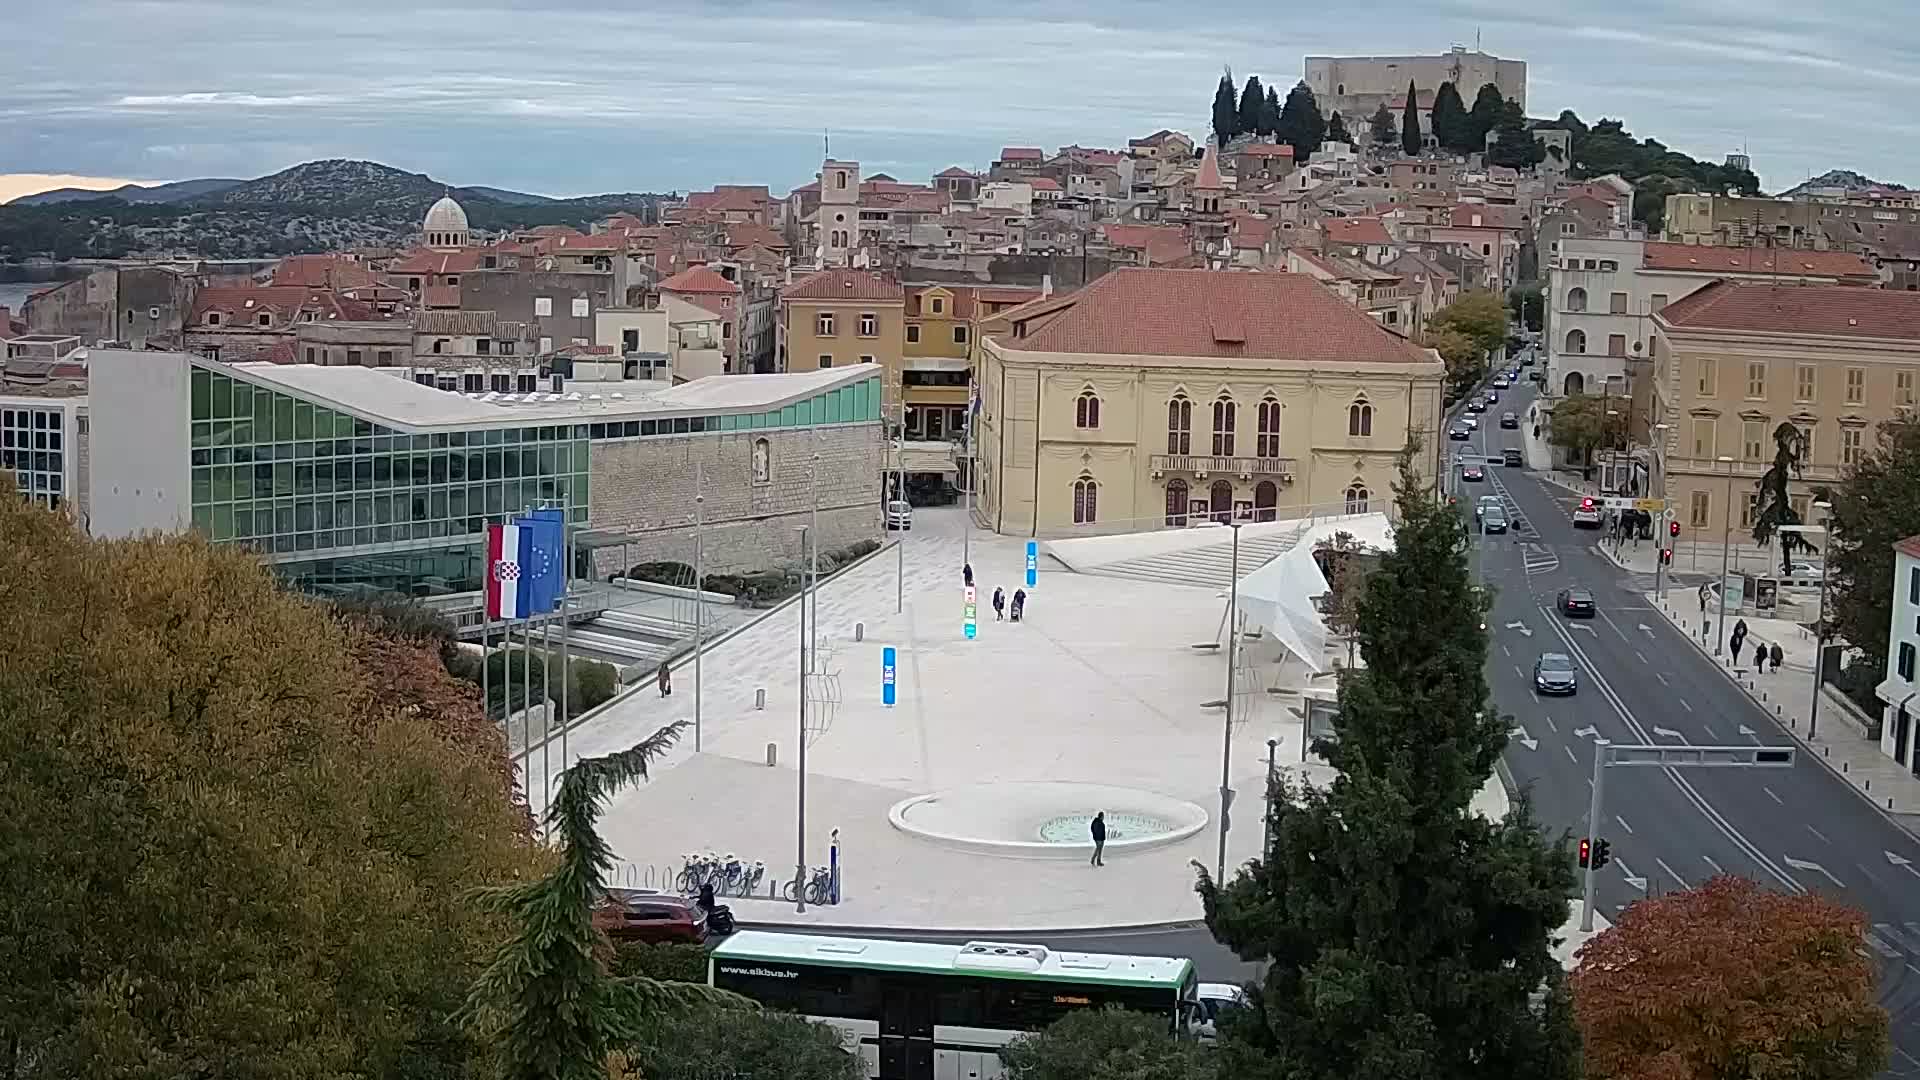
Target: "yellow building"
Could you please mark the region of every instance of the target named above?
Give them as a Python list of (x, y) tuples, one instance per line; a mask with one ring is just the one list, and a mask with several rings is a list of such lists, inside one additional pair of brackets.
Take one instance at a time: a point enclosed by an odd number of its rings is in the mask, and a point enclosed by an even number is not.
[(782, 289), (776, 342), (778, 370), (796, 372), (874, 362), (882, 367), (887, 405), (898, 405), (902, 374), (905, 292), (900, 285), (868, 271), (853, 269), (835, 269), (819, 271)]
[(1920, 382), (1920, 293), (1830, 285), (1784, 285), (1723, 280), (1708, 285), (1656, 313), (1649, 398), (1656, 427), (1654, 489), (1663, 489), (1682, 526), (1682, 535), (1717, 544), (1730, 530), (1751, 530), (1758, 480), (1769, 469), (1776, 452), (1774, 433), (1782, 423), (1794, 423), (1806, 438), (1810, 453), (1805, 469), (1789, 484), (1790, 501), (1803, 520), (1809, 520), (1813, 487), (1838, 483), (1846, 469), (1874, 446), (1877, 424), (1916, 404), (1916, 384)]
[(904, 388), (906, 434), (911, 440), (938, 440), (958, 437), (963, 430), (970, 374), (975, 368), (982, 324), (1003, 312), (1041, 297), (1041, 288), (941, 284), (909, 287), (906, 291)]
[(1380, 510), (1388, 502), (1400, 455), (1413, 438), (1420, 440), (1419, 467), (1431, 479), (1441, 455), (1443, 365), (1437, 355), (1396, 336), (1314, 280), (1298, 274), (1130, 268), (1113, 271), (1076, 294), (1041, 300), (1003, 313), (982, 344), (976, 375), (982, 399), (977, 429), (979, 519), (997, 532), (1040, 534), (1155, 529), (1237, 514), (1247, 519), (1288, 518), (1306, 513)]

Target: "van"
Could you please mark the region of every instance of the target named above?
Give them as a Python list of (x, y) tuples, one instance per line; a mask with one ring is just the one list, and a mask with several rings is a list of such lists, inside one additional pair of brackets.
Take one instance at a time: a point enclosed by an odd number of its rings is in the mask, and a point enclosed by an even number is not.
[(1502, 454), (1502, 464), (1506, 467), (1524, 467), (1524, 460), (1521, 451), (1517, 448), (1505, 448)]
[(912, 508), (909, 502), (901, 500), (889, 500), (885, 508), (885, 526), (888, 531), (910, 531), (912, 527)]

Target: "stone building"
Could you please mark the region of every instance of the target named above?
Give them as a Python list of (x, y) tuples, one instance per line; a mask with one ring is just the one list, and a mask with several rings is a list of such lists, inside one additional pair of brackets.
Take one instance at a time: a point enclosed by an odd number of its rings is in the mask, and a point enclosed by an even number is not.
[(1306, 56), (1304, 63), (1304, 80), (1314, 94), (1323, 116), (1338, 110), (1352, 127), (1357, 121), (1362, 124), (1382, 105), (1404, 95), (1410, 81), (1419, 90), (1431, 92), (1443, 82), (1453, 82), (1467, 106), (1471, 106), (1482, 85), (1490, 83), (1525, 109), (1527, 102), (1527, 62), (1500, 58), (1456, 44), (1445, 54), (1427, 55), (1346, 57)]
[(179, 344), (181, 330), (194, 304), (198, 281), (193, 276), (163, 265), (101, 269), (36, 294), (26, 302), (24, 313), (30, 332), (78, 335), (86, 345), (117, 341), (137, 349)]

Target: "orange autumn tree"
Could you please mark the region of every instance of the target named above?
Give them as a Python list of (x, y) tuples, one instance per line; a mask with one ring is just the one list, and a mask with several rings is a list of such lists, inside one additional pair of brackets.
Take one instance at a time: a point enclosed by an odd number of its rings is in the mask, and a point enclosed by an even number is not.
[(1577, 1023), (1584, 1038), (1586, 1074), (1596, 1080), (1739, 1080), (1775, 1078), (1798, 1080), (1866, 1080), (1887, 1067), (1890, 1050), (1887, 1013), (1876, 1003), (1873, 972), (1862, 947), (1864, 915), (1822, 896), (1775, 893), (1745, 879), (1721, 876), (1696, 889), (1636, 903), (1582, 949), (1571, 982)]

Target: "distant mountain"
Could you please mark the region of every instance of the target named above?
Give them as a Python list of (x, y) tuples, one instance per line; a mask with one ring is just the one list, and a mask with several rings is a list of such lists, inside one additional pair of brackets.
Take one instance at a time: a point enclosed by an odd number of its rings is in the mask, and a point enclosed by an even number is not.
[(6, 205), (17, 206), (38, 205), (109, 198), (116, 198), (131, 204), (160, 204), (175, 203), (224, 190), (242, 184), (242, 180), (209, 178), (180, 181), (150, 186), (128, 185), (105, 191), (76, 188), (58, 188), (18, 198)]
[(1817, 190), (1839, 188), (1850, 192), (1881, 188), (1904, 191), (1909, 190), (1905, 185), (1889, 182), (1877, 181), (1851, 170), (1833, 169), (1780, 193), (1780, 197), (1796, 197), (1813, 193)]
[(546, 196), (484, 186), (467, 186), (456, 190), (456, 196), (468, 195), (514, 205), (542, 205), (565, 201)]

